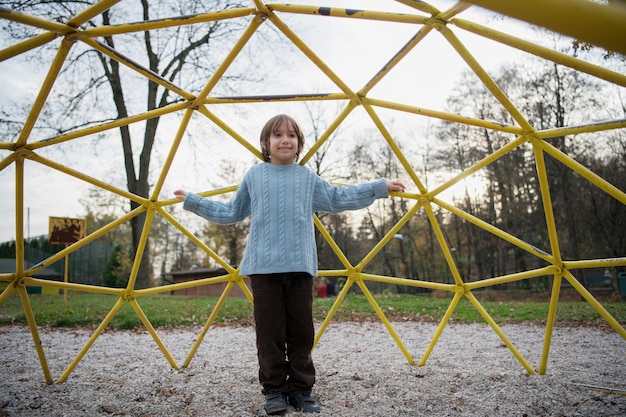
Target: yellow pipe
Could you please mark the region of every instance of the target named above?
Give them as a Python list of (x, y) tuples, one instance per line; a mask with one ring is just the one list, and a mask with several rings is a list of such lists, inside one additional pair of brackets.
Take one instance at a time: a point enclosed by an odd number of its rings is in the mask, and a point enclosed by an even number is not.
[(568, 55), (533, 43), (473, 22), (456, 18), (452, 22), (455, 26), (473, 33), (537, 56), (545, 59), (591, 75), (622, 86), (626, 86), (626, 76), (621, 74)]
[(67, 25), (73, 27), (77, 27), (88, 21), (96, 16), (101, 14), (122, 0), (100, 0), (68, 20)]
[(16, 221), (15, 226), (15, 233), (16, 237), (15, 244), (16, 252), (15, 263), (15, 273), (20, 277), (24, 276), (25, 267), (24, 250), (25, 246), (24, 233), (24, 159), (21, 154), (16, 157), (15, 178), (15, 217)]
[(463, 59), (491, 93), (502, 105), (525, 131), (531, 131), (532, 127), (506, 95), (476, 60), (472, 54), (467, 50), (465, 46), (450, 29), (442, 25), (437, 27), (441, 33), (455, 49)]
[(73, 283), (70, 282), (66, 283), (62, 281), (54, 281), (47, 279), (42, 279), (25, 277), (23, 280), (25, 286), (38, 286), (50, 288), (55, 288), (85, 292), (109, 295), (114, 295), (119, 297), (124, 294), (124, 289), (107, 287), (92, 285)]
[(188, 108), (191, 104), (188, 102), (175, 103), (136, 115), (114, 120), (109, 122), (85, 128), (69, 133), (55, 137), (38, 141), (30, 142), (28, 147), (33, 150), (61, 143), (75, 139), (99, 133), (149, 119), (156, 118)]
[(492, 130), (519, 135), (523, 134), (523, 129), (517, 126), (479, 119), (472, 118), (454, 114), (407, 105), (373, 98), (366, 98), (361, 98), (363, 103), (367, 103), (371, 105), (414, 114), (463, 124), (472, 126), (483, 127)]
[(177, 151), (193, 114), (193, 110), (187, 109), (183, 116), (167, 156), (162, 166), (161, 171), (156, 183), (153, 188), (151, 199), (153, 201), (157, 201), (165, 180), (169, 172)]
[[(226, 262), (203, 242), (180, 223), (166, 211), (159, 207), (159, 213), (169, 222), (173, 225), (179, 230), (202, 250), (214, 260), (228, 272), (232, 274), (236, 270)], [(205, 193), (201, 193), (197, 195), (205, 196)], [(217, 189), (216, 193), (220, 191)], [(181, 201), (175, 200), (179, 203)]]
[(255, 8), (241, 8), (230, 10), (226, 10), (188, 16), (183, 16), (168, 18), (115, 25), (98, 27), (85, 29), (81, 33), (86, 36), (93, 37), (101, 37), (160, 29), (205, 23), (213, 21), (237, 18), (248, 16), (252, 14)]
[(420, 180), (401, 150), (386, 128), (384, 124), (370, 105), (364, 104), (363, 106), (366, 111), (377, 127), (390, 148), (398, 159), (405, 170), (409, 175), (421, 194), (428, 192), (426, 188)]
[(306, 55), (309, 59), (314, 64), (349, 97), (355, 97), (354, 93), (342, 79), (337, 76), (326, 63), (322, 60), (286, 25), (274, 14), (270, 14), (269, 17), (270, 21), (275, 24), (278, 29), (299, 49)]
[(539, 370), (539, 374), (544, 375), (546, 371), (553, 332), (557, 312), (560, 290), (562, 279), (562, 275), (558, 272), (554, 277), (546, 325), (546, 329), (545, 333), (541, 359)]
[(454, 311), (463, 295), (463, 290), (459, 291), (456, 291), (454, 296), (451, 302), (444, 315), (423, 355), (418, 364), (418, 366), (424, 366), (438, 341), (442, 333), (450, 319)]
[(618, 258), (594, 259), (588, 260), (566, 261), (563, 262), (563, 268), (570, 270), (586, 268), (602, 268), (613, 267), (626, 266), (626, 257), (622, 257)]
[(314, 154), (320, 149), (322, 145), (326, 142), (333, 132), (335, 132), (340, 125), (347, 117), (357, 105), (357, 102), (350, 100), (347, 105), (341, 112), (331, 123), (309, 150), (302, 158), (300, 164), (305, 165)]
[(446, 284), (428, 281), (423, 281), (405, 278), (391, 277), (364, 273), (360, 274), (362, 280), (409, 286), (453, 292), (458, 291), (459, 286), (451, 284)]
[(217, 277), (197, 279), (190, 281), (174, 284), (170, 284), (142, 289), (135, 290), (133, 293), (136, 299), (141, 296), (157, 294), (195, 287), (212, 285), (222, 283), (234, 282), (237, 280), (233, 276), (233, 274), (229, 274)]
[(529, 244), (516, 237), (511, 235), (476, 217), (436, 198), (432, 202), (449, 211), (453, 214), (461, 218), (502, 239), (544, 260), (549, 263), (553, 263), (553, 257), (544, 251)]
[(319, 219), (317, 215), (314, 215), (314, 223), (317, 228), (322, 236), (329, 245), (332, 250), (338, 258), (341, 263), (348, 269), (352, 268), (352, 265), (343, 252), (332, 237), (324, 226)]
[(206, 105), (227, 104), (257, 103), (278, 102), (291, 102), (320, 101), (327, 101), (350, 100), (350, 97), (344, 93), (311, 93), (299, 94), (291, 93), (278, 95), (266, 94), (260, 95), (246, 96), (210, 97), (206, 97), (202, 103)]
[(586, 133), (591, 133), (626, 128), (626, 119), (619, 119), (615, 120), (611, 120), (587, 124), (583, 125), (569, 126), (542, 130), (534, 132), (535, 136), (541, 139), (553, 138)]
[(76, 29), (69, 26), (68, 25), (42, 18), (18, 11), (12, 10), (4, 7), (0, 7), (0, 18), (24, 24), (25, 25), (42, 29), (52, 32), (56, 32), (60, 34), (63, 34), (75, 31)]
[(626, 8), (623, 3), (607, 4), (584, 0), (536, 0), (514, 1), (488, 0), (468, 0), (467, 2), (546, 28), (577, 39), (621, 53), (626, 55), (626, 24)]
[(477, 299), (473, 295), (471, 292), (466, 292), (465, 295), (479, 312), (481, 315), (492, 328), (496, 332), (503, 342), (522, 365), (526, 369), (529, 374), (535, 374), (536, 372), (507, 337)]
[(456, 286), (464, 286), (463, 280), (460, 275), (454, 259), (452, 256), (449, 246), (444, 236), (440, 226), (429, 202), (428, 203), (424, 202), (424, 207), (427, 215), (439, 244), (454, 279)]
[(536, 166), (540, 188), (547, 228), (552, 254), (554, 258), (554, 264), (558, 266), (561, 264), (562, 260), (559, 245), (558, 237), (552, 203), (544, 157), (540, 144), (537, 144), (538, 140), (532, 140), (534, 156), (535, 156)]
[(273, 12), (281, 12), (293, 14), (302, 14), (329, 17), (335, 17), (374, 21), (381, 21), (412, 24), (424, 24), (428, 21), (429, 17), (404, 13), (397, 13), (366, 10), (356, 10), (337, 7), (326, 7), (299, 5), (286, 3), (288, 4), (267, 4), (267, 7)]
[(355, 273), (348, 274), (348, 278), (342, 289), (339, 293), (317, 332), (314, 339), (313, 350), (314, 350), (329, 324), (348, 293), (348, 292), (359, 275)]
[(564, 270), (563, 274), (565, 278), (576, 290), (599, 314), (612, 328), (626, 340), (626, 330), (619, 323), (592, 295), (568, 270)]
[(56, 33), (52, 32), (47, 32), (18, 43), (4, 49), (0, 50), (0, 62), (13, 58), (21, 54), (39, 47), (56, 39), (60, 36)]
[(229, 135), (243, 146), (254, 155), (261, 160), (263, 160), (263, 157), (261, 153), (258, 149), (237, 133), (229, 126), (211, 112), (203, 105), (197, 110), (202, 114), (208, 118)]
[(526, 279), (539, 277), (556, 273), (558, 271), (558, 267), (551, 265), (533, 270), (510, 274), (494, 278), (483, 279), (483, 280), (466, 283), (465, 286), (466, 290), (471, 290), (507, 283), (514, 282)]
[(412, 357), (402, 342), (389, 321), (386, 317), (374, 298), (367, 287), (361, 280), (357, 280), (357, 284), (361, 289), (363, 293), (378, 316), (383, 323), (410, 365), (416, 365)]
[(16, 142), (16, 146), (20, 147), (25, 145), (39, 115), (48, 97), (56, 79), (62, 68), (64, 62), (73, 44), (73, 42), (64, 39), (61, 43), (56, 55), (51, 64), (48, 72), (41, 87), (33, 105)]
[(154, 328), (149, 320), (139, 305), (137, 301), (133, 298), (128, 301), (131, 306), (134, 310), (144, 325), (147, 329), (158, 346), (170, 364), (173, 369), (180, 370), (174, 359), (170, 354), (165, 345), (156, 332)]
[(501, 147), (491, 154), (466, 169), (457, 175), (425, 194), (425, 197), (430, 200), (442, 192), (450, 188), (462, 180), (477, 172), (506, 155), (526, 142), (525, 137), (518, 137), (518, 138)]
[(16, 287), (16, 286), (12, 281), (0, 294), (0, 306), (2, 306), (2, 305), (7, 298), (12, 294)]
[(147, 200), (137, 195), (111, 185), (107, 183), (94, 178), (61, 164), (41, 156), (33, 152), (27, 152), (26, 157), (31, 160), (35, 161), (73, 177), (96, 186), (103, 189), (126, 198), (140, 204), (145, 204)]
[(234, 284), (231, 280), (228, 284), (222, 293), (219, 299), (202, 329), (188, 356), (183, 365), (183, 368), (187, 368), (189, 365), (209, 329), (226, 300)]
[(76, 37), (96, 50), (131, 69), (150, 80), (170, 91), (179, 95), (189, 101), (193, 100), (196, 96), (180, 88), (165, 78), (149, 69), (145, 68), (131, 59), (124, 56), (114, 49), (93, 39), (78, 36)]
[(126, 289), (131, 292), (134, 288), (141, 263), (147, 244), (151, 225), (156, 211), (154, 205), (150, 205), (147, 209), (147, 211), (138, 245), (136, 250), (133, 264), (130, 273)]
[(124, 298), (120, 297), (116, 303), (107, 315), (100, 324), (86, 343), (74, 359), (66, 369), (61, 376), (57, 381), (57, 383), (61, 383), (65, 381), (73, 370), (84, 356), (86, 353), (109, 323), (121, 308), (124, 302)]
[(203, 102), (241, 51), (245, 46), (252, 36), (263, 22), (264, 21), (256, 16), (250, 23), (244, 32), (212, 75), (203, 89), (195, 99), (193, 107), (198, 109)]
[(20, 296), (24, 311), (38, 356), (44, 375), (47, 384), (52, 384), (52, 379), (45, 354), (38, 331), (37, 326), (30, 302), (25, 286), (21, 285), (18, 288), (18, 292)]
[(544, 141), (536, 141), (535, 143), (546, 152), (579, 174), (593, 184), (625, 205), (626, 205), (626, 193), (622, 191), (605, 180), (552, 145)]
[(407, 212), (383, 237), (370, 251), (359, 263), (355, 268), (356, 270), (361, 271), (380, 251), (407, 222), (414, 216), (417, 211), (422, 205), (422, 203), (418, 201)]

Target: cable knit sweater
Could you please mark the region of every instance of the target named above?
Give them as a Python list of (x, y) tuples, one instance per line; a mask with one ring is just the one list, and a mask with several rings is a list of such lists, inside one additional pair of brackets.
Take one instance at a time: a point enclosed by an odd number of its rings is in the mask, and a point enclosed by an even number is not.
[(264, 163), (254, 166), (247, 172), (234, 197), (229, 202), (221, 202), (203, 198), (189, 192), (184, 201), (184, 208), (210, 221), (223, 224), (231, 224), (242, 220), (251, 215), (251, 224), (247, 243), (240, 270), (242, 275), (294, 272), (307, 272), (313, 276), (317, 275), (317, 257), (314, 234), (313, 213), (318, 212), (338, 213), (342, 211), (361, 209), (373, 203), (375, 199), (389, 197), (385, 179), (363, 184), (347, 186), (337, 186), (329, 184), (308, 168), (295, 163), (287, 165)]

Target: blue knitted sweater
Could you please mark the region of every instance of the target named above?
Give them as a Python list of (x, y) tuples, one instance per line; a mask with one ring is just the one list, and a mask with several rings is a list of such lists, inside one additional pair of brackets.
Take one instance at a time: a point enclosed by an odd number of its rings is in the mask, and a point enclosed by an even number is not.
[(288, 272), (307, 272), (313, 276), (317, 275), (317, 257), (314, 234), (313, 213), (318, 212), (338, 213), (342, 211), (361, 209), (373, 203), (375, 199), (389, 197), (385, 179), (363, 184), (347, 186), (337, 186), (329, 184), (308, 168), (295, 163), (287, 165), (263, 163), (254, 166), (247, 172), (234, 197), (228, 202), (215, 201), (200, 197), (192, 193), (188, 193), (184, 201), (184, 208), (210, 221), (222, 224), (231, 224), (242, 220), (251, 215), (251, 225), (240, 271), (242, 275), (279, 273)]

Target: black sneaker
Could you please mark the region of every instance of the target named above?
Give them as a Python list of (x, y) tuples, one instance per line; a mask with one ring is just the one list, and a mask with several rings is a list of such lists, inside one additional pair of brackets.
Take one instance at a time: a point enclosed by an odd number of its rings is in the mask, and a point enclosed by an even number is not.
[(320, 408), (315, 399), (311, 396), (310, 392), (299, 392), (290, 394), (289, 399), (290, 404), (298, 411), (301, 411), (305, 413), (320, 413)]
[(288, 406), (287, 399), (287, 395), (279, 390), (271, 390), (266, 396), (266, 401), (264, 407), (265, 410), (268, 415), (272, 415), (279, 414), (287, 410)]

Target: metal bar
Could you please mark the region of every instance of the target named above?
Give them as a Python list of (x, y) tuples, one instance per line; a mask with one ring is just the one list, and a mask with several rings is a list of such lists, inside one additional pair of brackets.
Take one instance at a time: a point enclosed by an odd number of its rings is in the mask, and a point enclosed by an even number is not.
[(546, 323), (546, 327), (542, 352), (539, 370), (539, 375), (544, 375), (547, 369), (547, 365), (554, 327), (558, 305), (562, 276), (559, 272), (554, 275), (554, 280), (551, 295), (548, 314)]
[(44, 157), (34, 152), (29, 151), (25, 153), (26, 158), (35, 161), (73, 177), (123, 197), (142, 205), (147, 204), (147, 200), (135, 194), (129, 192), (120, 188), (115, 187), (107, 183), (82, 173), (83, 172), (78, 171)]
[(110, 130), (129, 125), (133, 123), (160, 117), (164, 115), (176, 112), (190, 107), (191, 102), (181, 102), (172, 104), (136, 115), (118, 119), (105, 123), (81, 129), (77, 131), (46, 139), (29, 143), (29, 149), (35, 150), (41, 148), (57, 144)]
[(74, 290), (84, 292), (96, 293), (99, 294), (114, 295), (119, 297), (124, 295), (125, 289), (107, 287), (92, 285), (58, 281), (54, 281), (47, 279), (42, 279), (26, 277), (22, 279), (25, 286), (38, 286), (50, 288), (56, 288), (68, 290)]
[(167, 349), (165, 345), (156, 332), (153, 326), (141, 308), (135, 298), (128, 300), (129, 303), (140, 319), (166, 358), (170, 364), (172, 368), (178, 370), (180, 369), (171, 355)]
[(194, 112), (193, 110), (188, 108), (182, 118), (175, 136), (170, 147), (170, 149), (163, 164), (158, 178), (153, 188), (153, 191), (150, 199), (153, 201), (157, 201), (165, 180), (170, 170), (171, 166), (189, 123)]
[(259, 27), (264, 21), (263, 19), (257, 16), (250, 23), (244, 32), (212, 75), (205, 86), (194, 101), (193, 108), (199, 108), (206, 98), (241, 51)]
[(614, 317), (604, 308), (582, 284), (573, 276), (569, 270), (564, 270), (563, 273), (564, 277), (576, 290), (598, 313), (612, 328), (626, 340), (626, 331)]
[(460, 291), (456, 291), (454, 296), (444, 315), (423, 355), (418, 364), (418, 366), (424, 366), (438, 341), (442, 333), (450, 319), (453, 313), (464, 293), (462, 289)]
[(361, 280), (357, 280), (357, 285), (362, 289), (363, 293), (378, 316), (392, 337), (410, 365), (416, 365), (412, 357), (400, 339), (398, 335), (376, 301), (367, 287)]
[(585, 268), (593, 268), (602, 267), (600, 268), (613, 267), (626, 266), (626, 257), (621, 257), (619, 258), (613, 258), (597, 259), (585, 260), (567, 261), (563, 261), (563, 267), (569, 270)]
[(535, 370), (530, 365), (508, 338), (485, 309), (479, 301), (475, 298), (471, 292), (466, 292), (465, 295), (479, 312), (485, 320), (492, 328), (498, 335), (503, 342), (508, 348), (511, 352), (518, 360), (526, 370), (530, 374), (536, 374)]
[(424, 24), (428, 21), (429, 17), (404, 13), (397, 13), (366, 10), (359, 10), (336, 7), (325, 7), (290, 4), (279, 4), (273, 3), (267, 4), (267, 8), (273, 12), (282, 12), (292, 14), (302, 14), (315, 16), (334, 17), (356, 19), (362, 20), (379, 21), (413, 24)]
[(7, 298), (13, 293), (16, 287), (15, 283), (11, 282), (0, 294), (0, 306), (2, 306), (2, 305)]
[(471, 290), (507, 283), (553, 274), (558, 271), (558, 267), (552, 265), (551, 265), (533, 270), (504, 275), (499, 277), (485, 279), (478, 281), (470, 282), (465, 284), (466, 290)]
[(423, 281), (411, 279), (385, 276), (365, 273), (360, 273), (361, 279), (366, 281), (370, 281), (409, 286), (453, 292), (457, 292), (459, 288), (457, 285), (440, 283), (428, 281)]
[(25, 145), (29, 136), (54, 84), (54, 83), (73, 44), (70, 40), (64, 39), (61, 43), (56, 55), (51, 64), (48, 72), (41, 87), (33, 105), (16, 142), (16, 147), (21, 147)]
[(348, 279), (339, 293), (336, 298), (334, 302), (319, 328), (315, 336), (312, 350), (314, 350), (329, 324), (347, 295), (351, 287), (354, 283), (356, 279), (360, 279), (359, 274), (355, 273), (348, 274)]
[(482, 67), (470, 52), (466, 48), (465, 46), (448, 27), (442, 25), (438, 27), (440, 32), (454, 48), (491, 93), (494, 96), (525, 131), (533, 131), (532, 126), (530, 124), (495, 82)]
[(314, 223), (317, 228), (322, 236), (329, 245), (332, 250), (338, 258), (341, 263), (348, 269), (353, 269), (352, 265), (343, 252), (332, 237), (324, 226), (319, 219), (317, 215), (314, 215)]
[(4, 49), (0, 50), (0, 62), (4, 61), (36, 48), (52, 41), (61, 36), (54, 32), (48, 32), (36, 36), (13, 45)]
[(103, 331), (112, 319), (120, 310), (124, 302), (124, 298), (120, 297), (116, 303), (103, 320), (74, 359), (66, 369), (61, 376), (57, 381), (57, 383), (61, 383), (65, 381), (86, 353)]
[(47, 384), (52, 384), (52, 379), (45, 354), (38, 331), (36, 322), (25, 286), (19, 284), (18, 288), (18, 292), (20, 296), (23, 308), (29, 327), (42, 369)]
[(532, 140), (533, 150), (535, 156), (536, 166), (540, 188), (549, 239), (550, 241), (552, 255), (554, 258), (553, 263), (559, 266), (562, 262), (562, 257), (560, 251), (558, 237), (550, 192), (548, 179), (543, 152), (541, 148), (541, 144), (538, 144), (539, 140)]
[(156, 211), (153, 203), (147, 209), (147, 211), (138, 245), (136, 250), (133, 264), (130, 273), (128, 282), (126, 287), (127, 291), (132, 293), (134, 289), (141, 262), (147, 243), (152, 222)]
[(549, 1), (541, 0), (509, 1), (493, 0), (468, 0), (468, 2), (496, 12), (540, 26), (620, 53), (626, 55), (626, 24), (626, 9), (619, 3), (615, 5), (605, 4), (583, 0), (553, 0)]
[(77, 27), (91, 19), (96, 16), (102, 14), (102, 13), (121, 1), (122, 0), (100, 0), (86, 9), (76, 15), (69, 20), (68, 19), (67, 25), (73, 27)]
[(208, 118), (229, 135), (243, 146), (255, 156), (261, 160), (263, 160), (263, 156), (259, 150), (236, 132), (227, 124), (220, 119), (213, 113), (208, 110), (204, 105), (199, 107), (198, 111), (202, 114)]
[(626, 205), (626, 193), (622, 191), (605, 180), (552, 145), (544, 141), (536, 141), (535, 144), (547, 153), (582, 176), (584, 178), (599, 188), (625, 205)]
[(230, 19), (244, 17), (252, 14), (256, 9), (248, 7), (249, 8), (240, 8), (193, 15), (151, 20), (117, 25), (103, 26), (85, 29), (81, 33), (86, 36), (93, 37), (100, 37), (144, 31), (189, 25), (205, 23), (213, 21)]
[(456, 286), (462, 287), (464, 284), (452, 255), (448, 244), (430, 204), (425, 198), (424, 201), (424, 208), (428, 217), (445, 259), (453, 276)]
[(626, 128), (626, 119), (619, 119), (615, 120), (611, 120), (591, 123), (583, 125), (571, 126), (556, 128), (542, 130), (534, 132), (535, 136), (542, 139), (567, 136), (568, 135), (575, 135), (585, 133), (589, 133), (612, 130), (615, 129), (621, 129)]
[(5, 7), (0, 6), (0, 18), (20, 23), (52, 32), (63, 34), (75, 31), (76, 29), (64, 24), (39, 17), (22, 12), (13, 10)]
[(523, 129), (517, 126), (497, 122), (471, 118), (449, 113), (412, 106), (402, 104), (373, 98), (364, 98), (361, 99), (363, 103), (367, 103), (373, 106), (377, 106), (423, 116), (436, 118), (452, 122), (462, 123), (467, 125), (481, 127), (493, 130), (519, 135), (523, 134)]
[(226, 300), (234, 284), (231, 280), (228, 284), (222, 293), (219, 299), (202, 329), (196, 340), (183, 365), (183, 368), (187, 368), (189, 365), (209, 329)]
[(197, 279), (190, 281), (147, 288), (143, 289), (135, 290), (133, 294), (135, 298), (139, 298), (141, 296), (151, 295), (174, 291), (182, 289), (193, 288), (201, 286), (205, 286), (222, 283), (235, 282), (236, 280), (233, 274), (222, 275), (224, 276)]
[(602, 67), (595, 65), (574, 57), (533, 43), (473, 22), (456, 18), (451, 21), (455, 26), (481, 36), (491, 39), (495, 41), (545, 59), (571, 68), (622, 86), (626, 86), (626, 76)]
[(466, 220), (486, 231), (532, 254), (544, 260), (549, 263), (553, 263), (553, 257), (544, 251), (531, 245), (524, 241), (478, 218), (454, 206), (435, 198), (432, 202), (456, 215), (461, 218)]
[(342, 79), (338, 77), (324, 61), (320, 58), (286, 25), (274, 13), (269, 16), (270, 21), (275, 24), (278, 29), (290, 40), (294, 43), (295, 46), (299, 49), (332, 81), (349, 97), (358, 99), (355, 94)]

